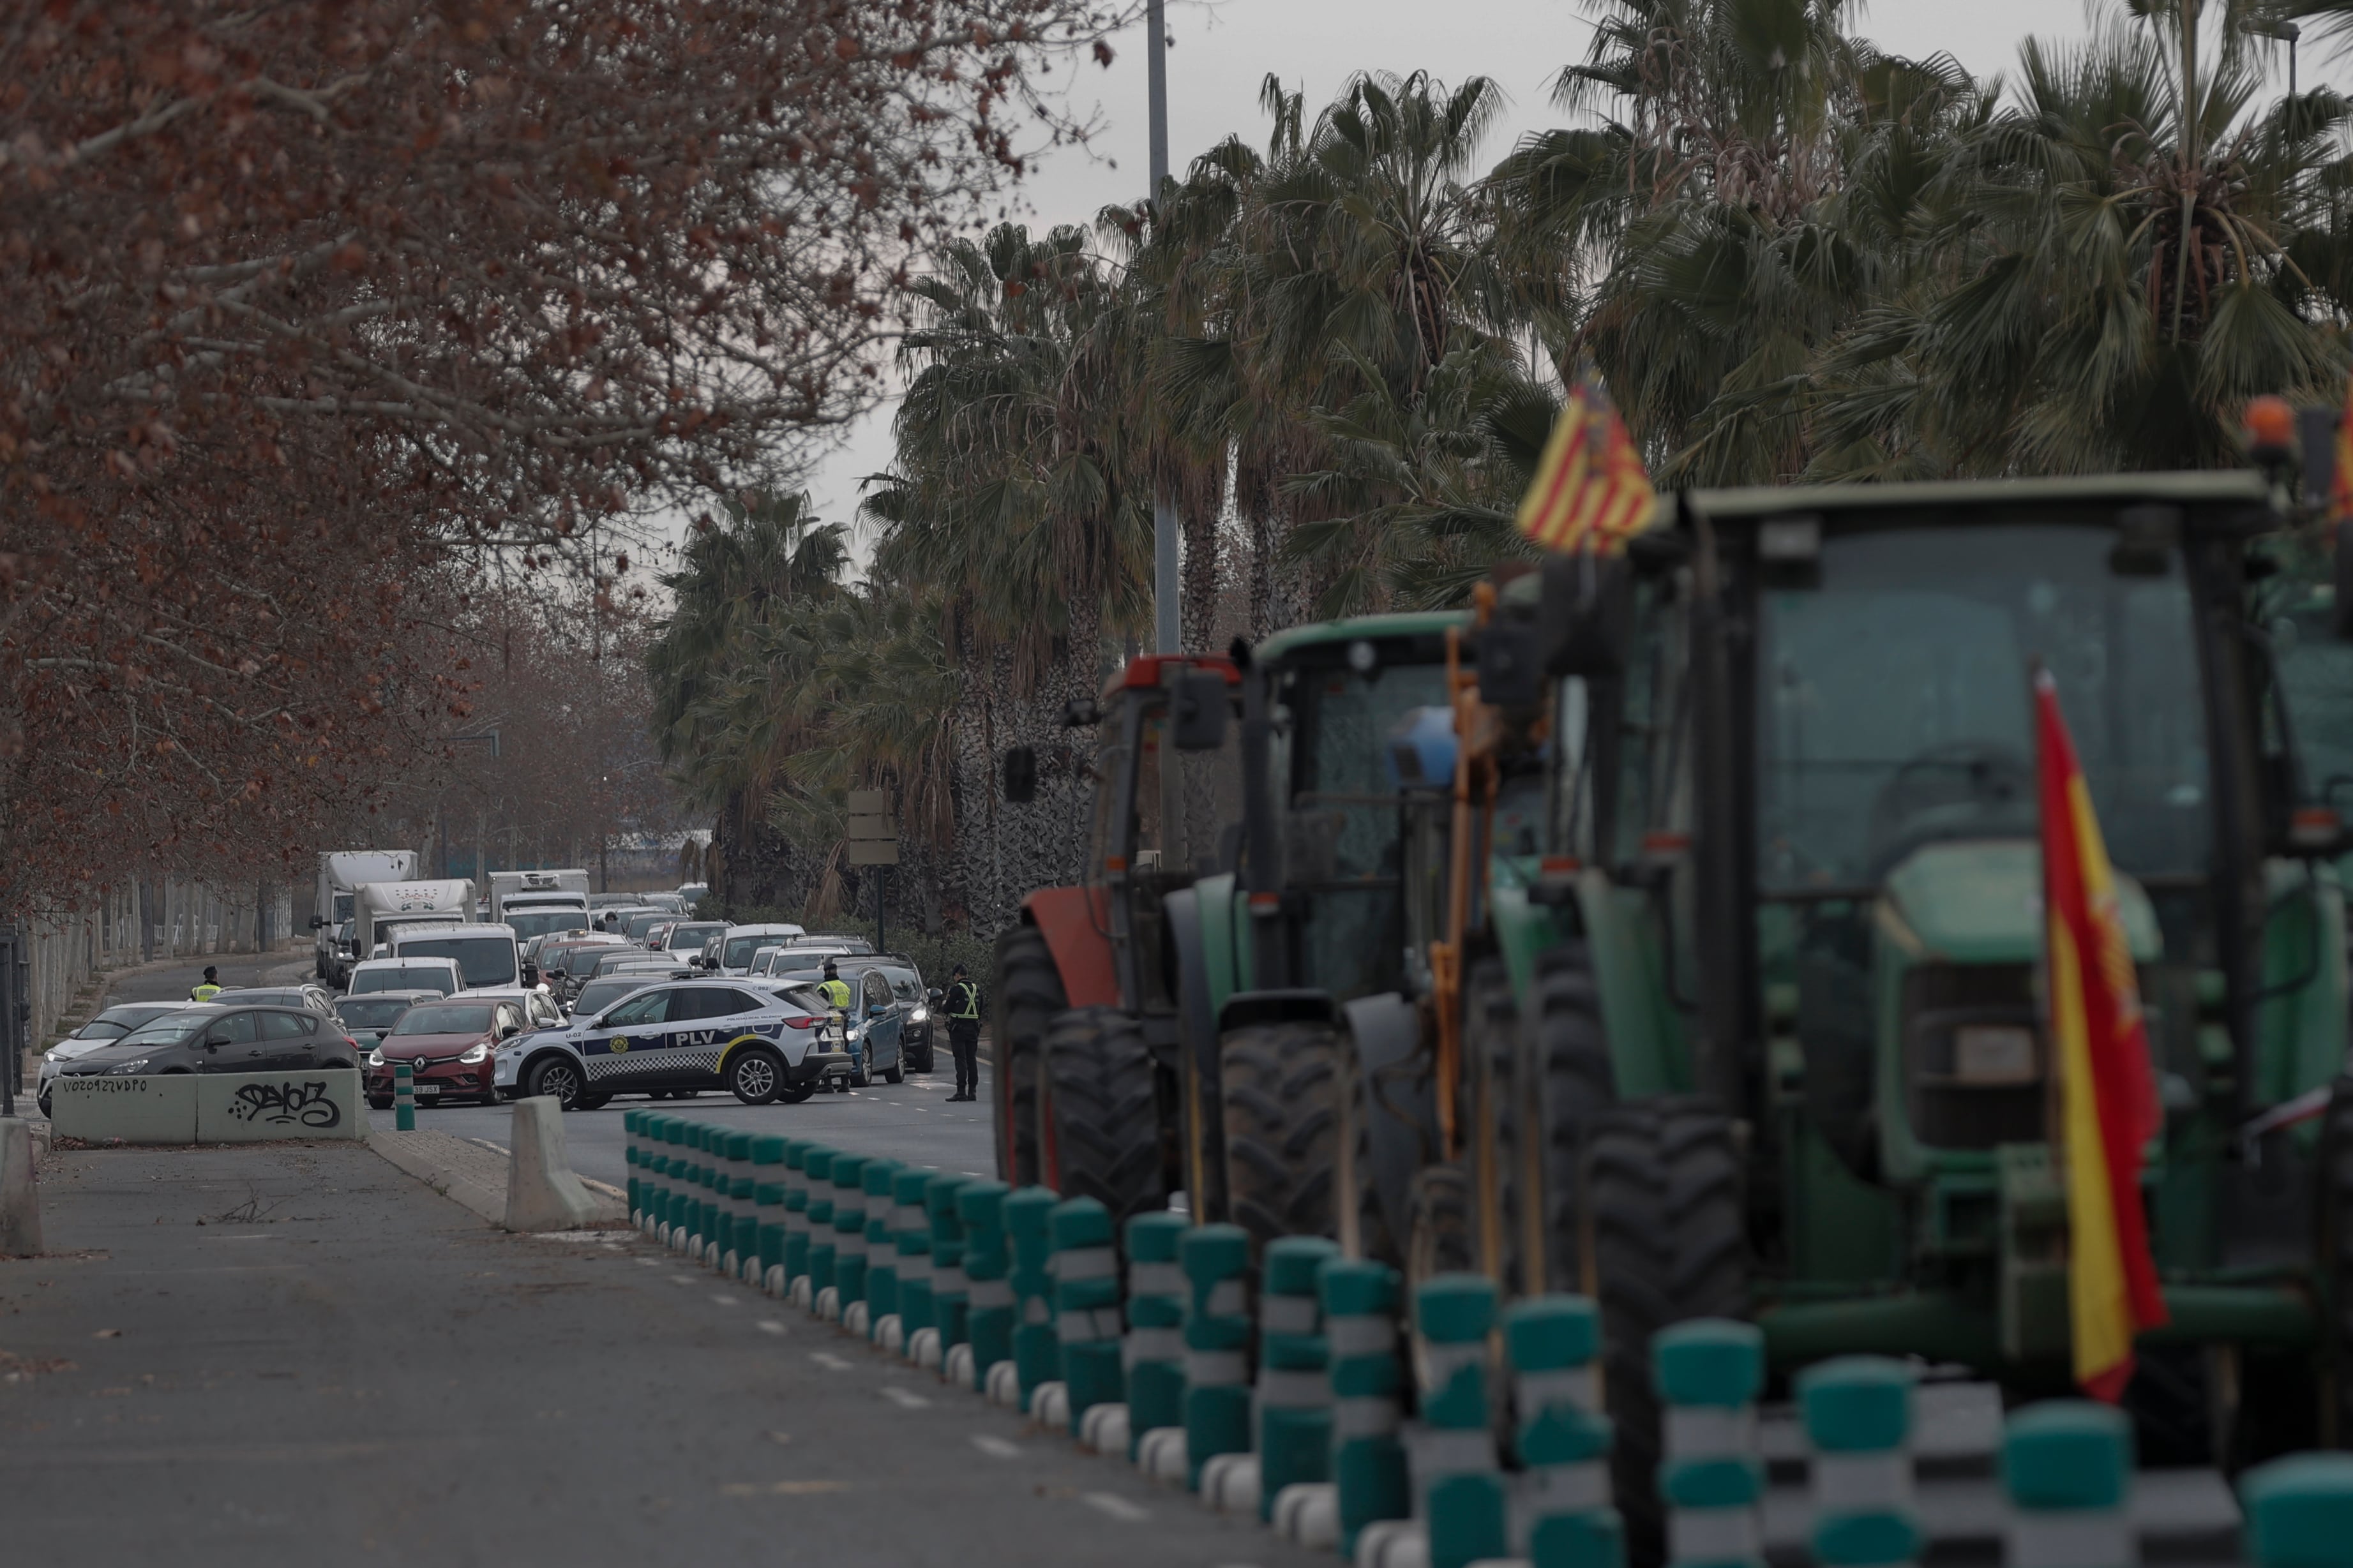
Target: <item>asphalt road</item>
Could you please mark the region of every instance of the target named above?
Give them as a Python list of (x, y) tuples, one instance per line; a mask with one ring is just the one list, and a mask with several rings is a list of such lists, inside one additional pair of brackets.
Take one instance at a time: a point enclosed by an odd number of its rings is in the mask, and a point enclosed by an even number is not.
[(1045, 1433), (757, 1295), (689, 1269), (622, 1231), (599, 1243), (552, 1242), (496, 1233), (359, 1147), (280, 1146), (74, 1152), (57, 1157), (44, 1184), (47, 1240), (62, 1256), (0, 1261), (0, 1465), (10, 1502), (0, 1526), (12, 1562), (196, 1565), (427, 1564), (700, 1564), (1207, 1568), (1324, 1563)]
[(315, 963), (310, 948), (297, 950), (259, 955), (216, 954), (201, 957), (167, 968), (146, 970), (121, 976), (109, 985), (105, 999), (109, 1005), (138, 1001), (185, 1000), (201, 981), (204, 968), (210, 964), (219, 969), (220, 984), (227, 987), (292, 984), (315, 978)]

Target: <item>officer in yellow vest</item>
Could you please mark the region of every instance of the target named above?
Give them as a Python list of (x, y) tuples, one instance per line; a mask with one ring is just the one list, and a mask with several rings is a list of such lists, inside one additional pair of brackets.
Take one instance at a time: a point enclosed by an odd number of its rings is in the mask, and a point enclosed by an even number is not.
[(851, 987), (839, 977), (837, 964), (828, 957), (823, 964), (823, 978), (818, 988), (831, 1008), (843, 1019), (843, 1038), (853, 1057), (853, 1078), (864, 1076), (859, 1069), (859, 1059), (862, 1054), (862, 1043), (850, 1041), (848, 1037), (848, 1017), (852, 999)]
[(199, 1003), (208, 1002), (224, 988), (218, 984), (216, 966), (207, 966), (203, 970), (203, 982), (190, 991), (190, 1001)]
[(975, 1101), (977, 1096), (976, 1050), (982, 1007), (981, 991), (968, 978), (964, 965), (956, 964), (944, 1003), (956, 1080), (955, 1090), (950, 1098), (952, 1101)]

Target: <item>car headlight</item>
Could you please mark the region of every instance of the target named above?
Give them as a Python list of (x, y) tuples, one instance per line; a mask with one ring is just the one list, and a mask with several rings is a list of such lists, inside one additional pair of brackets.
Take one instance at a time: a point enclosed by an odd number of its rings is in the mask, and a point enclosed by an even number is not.
[(917, 1006), (911, 1015), (911, 1021), (916, 1023), (923, 1023), (928, 1020), (928, 1008), (924, 1006)]
[(372, 1049), (367, 1058), (367, 1065), (375, 1068), (383, 1068), (385, 1064), (385, 1059), (381, 1048)]
[(127, 1074), (133, 1073), (148, 1066), (152, 1058), (143, 1057), (114, 1066), (109, 1070), (112, 1074)]
[(845, 1040), (855, 1041), (860, 1037), (863, 1026), (856, 1025), (846, 1026), (845, 1032)]
[(461, 1055), (458, 1059), (460, 1065), (478, 1065), (490, 1058), (491, 1048), (487, 1043), (477, 1043)]

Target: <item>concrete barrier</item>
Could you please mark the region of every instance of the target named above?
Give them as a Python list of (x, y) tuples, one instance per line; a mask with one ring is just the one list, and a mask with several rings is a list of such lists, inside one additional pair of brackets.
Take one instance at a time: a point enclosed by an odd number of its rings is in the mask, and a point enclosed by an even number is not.
[(95, 1142), (116, 1140), (133, 1144), (190, 1144), (196, 1142), (198, 1078), (193, 1074), (148, 1076), (60, 1076), (52, 1085), (52, 1122), (54, 1136)]
[(29, 1127), (21, 1118), (0, 1119), (0, 1255), (32, 1256), (44, 1250), (37, 1190), (35, 1179), (32, 1140)]
[(302, 1139), (364, 1139), (369, 1131), (363, 1108), (359, 1072), (348, 1068), (286, 1073), (199, 1074), (190, 1079), (195, 1086), (195, 1142), (214, 1143)]
[(560, 1103), (554, 1096), (537, 1096), (516, 1100), (511, 1131), (511, 1163), (504, 1227), (511, 1231), (536, 1233), (580, 1228), (596, 1220), (599, 1206), (568, 1165), (562, 1126)]

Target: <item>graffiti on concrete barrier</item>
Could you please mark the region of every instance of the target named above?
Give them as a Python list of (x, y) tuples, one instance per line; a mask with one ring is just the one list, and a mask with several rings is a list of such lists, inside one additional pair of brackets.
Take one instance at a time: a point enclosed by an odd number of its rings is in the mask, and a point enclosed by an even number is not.
[(341, 1110), (330, 1097), (325, 1082), (301, 1083), (283, 1081), (271, 1084), (248, 1084), (239, 1089), (227, 1112), (234, 1118), (256, 1123), (295, 1124), (315, 1129), (330, 1129), (341, 1123)]

